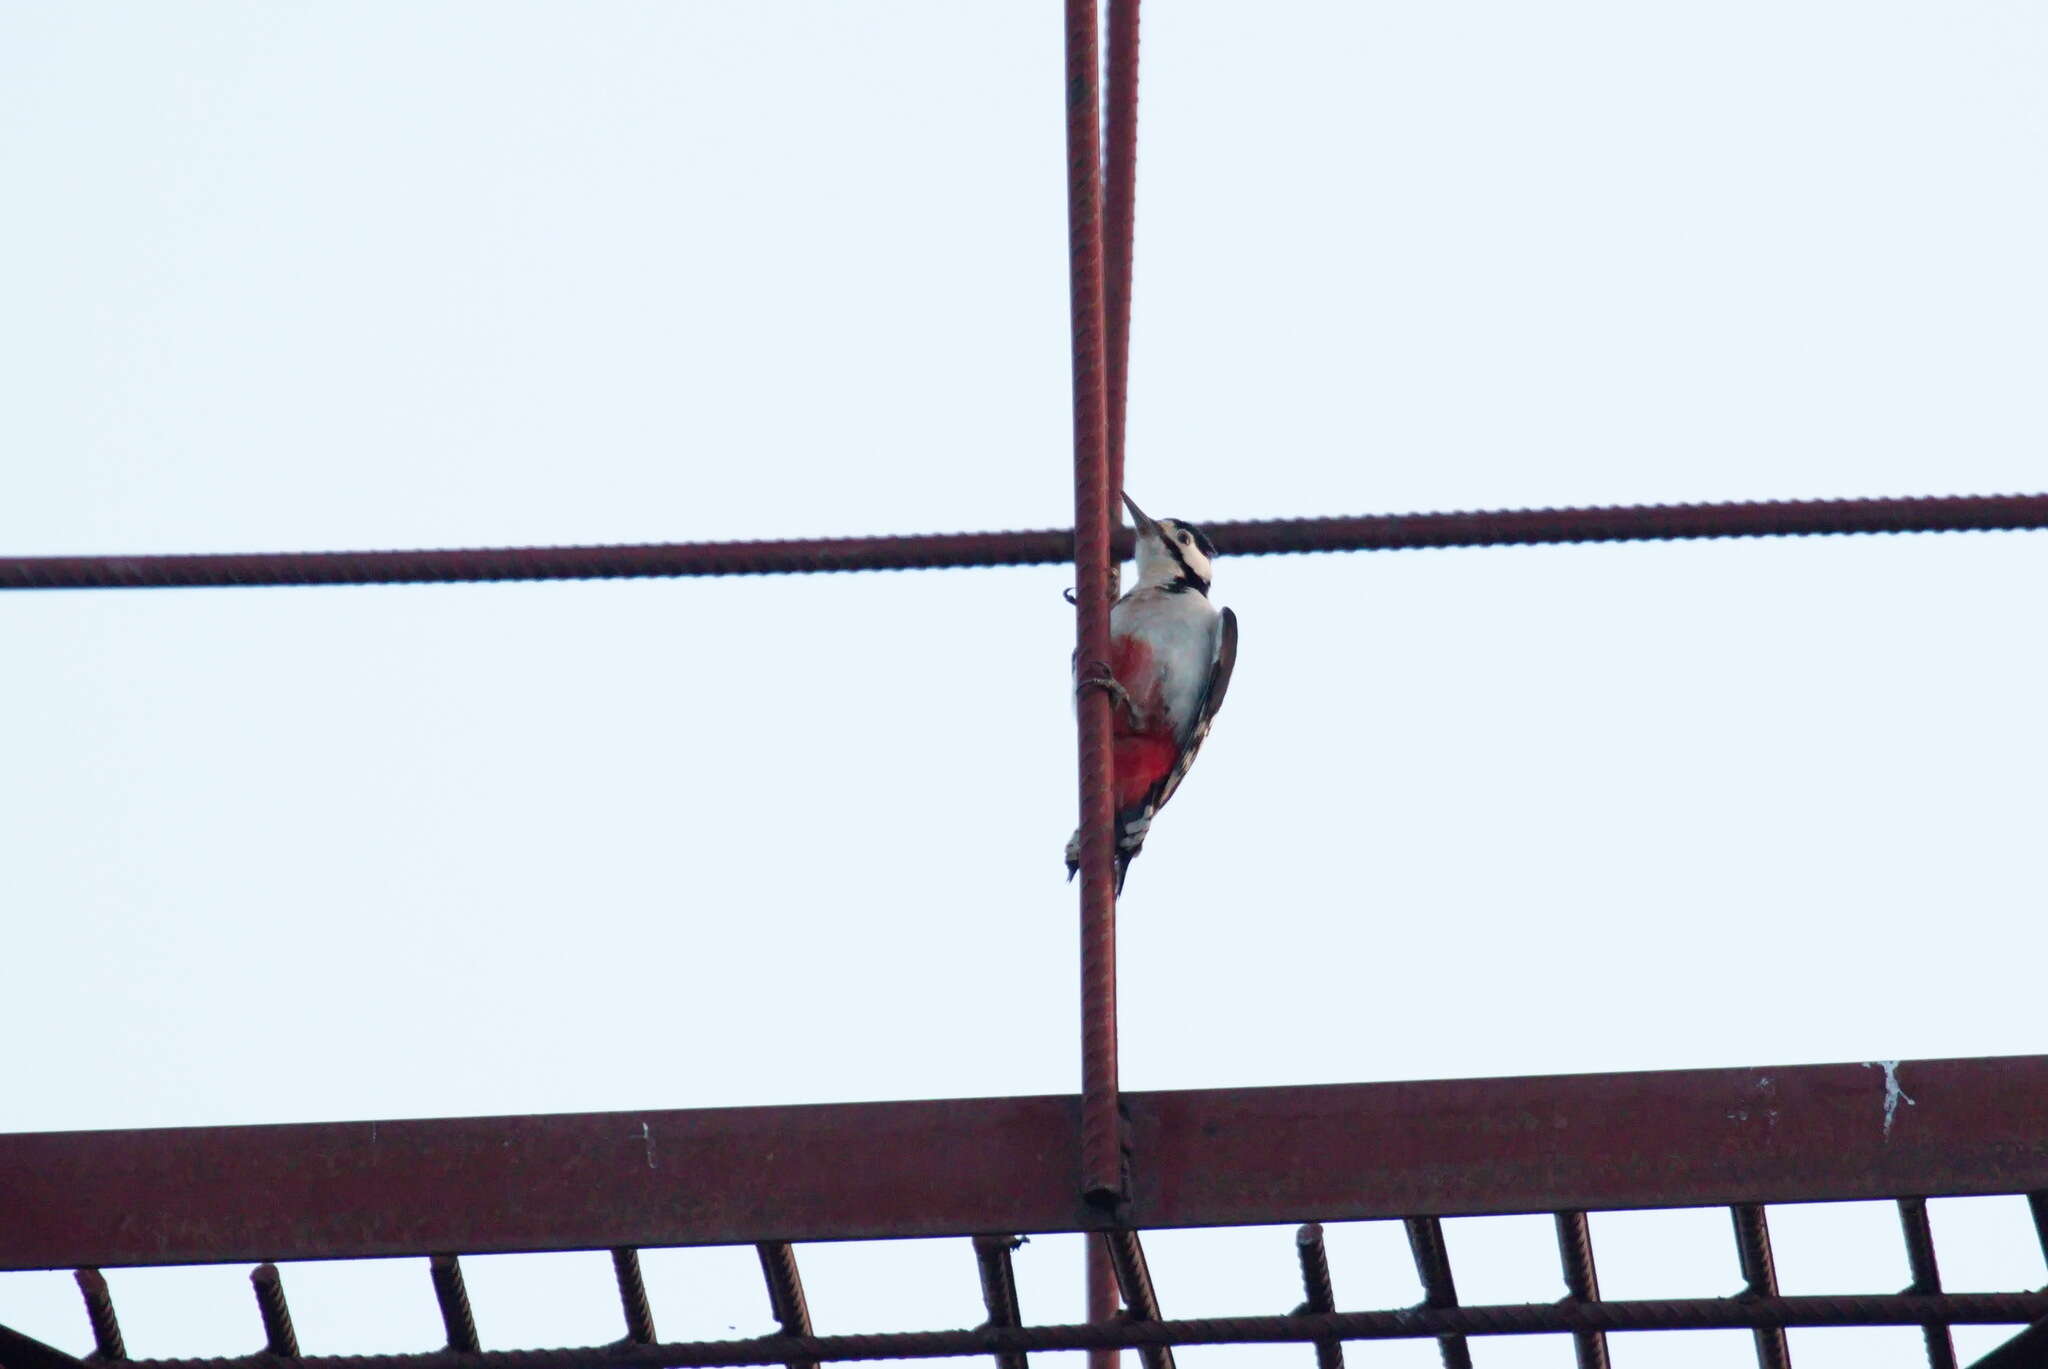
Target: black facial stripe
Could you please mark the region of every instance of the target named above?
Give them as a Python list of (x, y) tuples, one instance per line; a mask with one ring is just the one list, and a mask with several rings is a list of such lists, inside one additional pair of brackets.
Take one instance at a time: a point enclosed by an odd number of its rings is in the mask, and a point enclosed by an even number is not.
[(1201, 529), (1191, 524), (1182, 523), (1180, 526), (1192, 536), (1195, 543), (1205, 556), (1213, 560), (1215, 553), (1213, 546)]
[(1190, 589), (1205, 595), (1209, 585), (1209, 581), (1199, 576), (1192, 570), (1178, 545), (1176, 540), (1169, 538), (1164, 543), (1179, 566), (1180, 573), (1173, 585), (1168, 587), (1176, 591)]

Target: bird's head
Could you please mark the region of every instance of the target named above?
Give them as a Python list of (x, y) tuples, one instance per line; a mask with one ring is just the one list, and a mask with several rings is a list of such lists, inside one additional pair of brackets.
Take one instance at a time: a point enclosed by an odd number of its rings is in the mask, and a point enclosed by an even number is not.
[(1211, 584), (1214, 549), (1202, 531), (1192, 524), (1171, 518), (1152, 520), (1125, 494), (1122, 499), (1132, 516), (1137, 532), (1136, 555), (1139, 587), (1177, 587), (1206, 595)]

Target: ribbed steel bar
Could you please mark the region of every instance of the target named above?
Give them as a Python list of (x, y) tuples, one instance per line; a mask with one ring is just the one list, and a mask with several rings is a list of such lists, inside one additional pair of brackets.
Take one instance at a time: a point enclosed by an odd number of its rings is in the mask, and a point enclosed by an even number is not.
[[(1597, 1272), (1587, 1215), (1582, 1211), (1573, 1210), (1553, 1214), (1563, 1275), (1568, 1295), (1573, 1301), (1590, 1302), (1599, 1300)], [(1609, 1357), (1605, 1334), (1597, 1331), (1574, 1332), (1575, 1351), (1578, 1369), (1608, 1369)]]
[(430, 1275), (444, 1327), (448, 1351), (460, 1354), (474, 1354), (480, 1349), (478, 1332), (458, 1257), (443, 1253), (430, 1258)]
[[(1067, 144), (1073, 383), (1077, 675), (1082, 679), (1109, 677), (1112, 519), (1107, 479), (1103, 357), (1102, 195), (1097, 18), (1095, 0), (1066, 0)], [(1115, 926), (1110, 699), (1102, 688), (1083, 688), (1078, 697), (1082, 1043), (1081, 1192), (1094, 1205), (1113, 1207), (1124, 1198), (1122, 1135), (1118, 1104)]]
[[(976, 1256), (985, 1307), (988, 1313), (988, 1326), (1014, 1329), (1022, 1324), (1021, 1311), (1016, 1285), (1011, 1253), (1022, 1241), (1016, 1236), (976, 1235), (972, 1242)], [(999, 1369), (1029, 1369), (1028, 1357), (1022, 1351), (1002, 1351), (993, 1356)]]
[[(1145, 1321), (1161, 1321), (1160, 1307), (1141, 1240), (1137, 1232), (1129, 1229), (1119, 1229), (1104, 1233), (1104, 1238), (1124, 1301), (1134, 1319)], [(1140, 1348), (1139, 1355), (1146, 1369), (1175, 1369), (1175, 1360), (1170, 1345), (1153, 1345)]]
[(251, 1270), (251, 1281), (265, 1333), (267, 1353), (274, 1356), (298, 1357), (299, 1349), (294, 1328), (278, 1270), (274, 1264), (266, 1262)]
[[(1119, 1317), (1121, 1306), (1118, 1283), (1106, 1237), (1100, 1234), (1090, 1234), (1084, 1238), (1084, 1255), (1088, 1321), (1092, 1324), (1111, 1323)], [(1122, 1359), (1120, 1350), (1113, 1347), (1098, 1347), (1088, 1351), (1089, 1369), (1118, 1369)]]
[(613, 1248), (611, 1254), (628, 1340), (641, 1344), (652, 1344), (657, 1338), (651, 1307), (640, 1268), (637, 1250), (628, 1246)]
[(1970, 1369), (2044, 1369), (2048, 1364), (2048, 1318), (2032, 1324), (2010, 1339), (1995, 1347), (1973, 1363)]
[[(1301, 1226), (1296, 1232), (1296, 1243), (1304, 1290), (1304, 1300), (1295, 1315), (1329, 1314), (1335, 1310), (1334, 1292), (1321, 1223), (1310, 1222)], [(1317, 1369), (1343, 1369), (1344, 1361), (1341, 1342), (1332, 1336), (1315, 1341)]]
[[(1915, 1294), (1937, 1294), (1942, 1291), (1937, 1259), (1924, 1197), (1908, 1197), (1897, 1200), (1903, 1235), (1907, 1250), (1912, 1283), (1908, 1291)], [(1949, 1328), (1941, 1322), (1931, 1321), (1922, 1326), (1930, 1369), (1957, 1369), (1957, 1360)]]
[(0, 1324), (0, 1369), (86, 1369), (87, 1362), (38, 1340)]
[[(1730, 1209), (1746, 1297), (1753, 1299), (1775, 1298), (1778, 1294), (1774, 1260), (1764, 1207), (1758, 1204), (1737, 1204)], [(1787, 1340), (1781, 1327), (1758, 1326), (1754, 1335), (1756, 1354), (1760, 1369), (1789, 1369), (1790, 1361)]]
[[(1457, 1294), (1440, 1220), (1435, 1217), (1410, 1217), (1404, 1221), (1417, 1271), (1424, 1293), (1424, 1307), (1434, 1310), (1457, 1308)], [(1447, 1332), (1439, 1335), (1439, 1350), (1445, 1369), (1473, 1369), (1469, 1346), (1461, 1333)]]
[[(764, 1242), (756, 1245), (757, 1252), (769, 1294), (772, 1314), (781, 1328), (783, 1338), (798, 1340), (811, 1338), (811, 1323), (793, 1248), (788, 1243)], [(816, 1369), (820, 1357), (797, 1352), (781, 1360), (790, 1369)]]
[(1106, 423), (1106, 455), (1112, 518), (1124, 487), (1132, 297), (1137, 143), (1140, 0), (1108, 0), (1104, 220)]
[[(704, 1369), (709, 1366), (772, 1365), (799, 1358), (819, 1361), (986, 1356), (1005, 1350), (1080, 1350), (1100, 1346), (1310, 1343), (1327, 1337), (1361, 1340), (1483, 1335), (1567, 1334), (1584, 1328), (1612, 1332), (1802, 1326), (1916, 1325), (1933, 1318), (1956, 1324), (2022, 1324), (2048, 1315), (2048, 1292), (1917, 1295), (1825, 1296), (1764, 1299), (1728, 1298), (1397, 1309), (1312, 1316), (1264, 1316), (1148, 1322), (1129, 1320), (1071, 1325), (796, 1337), (777, 1335), (742, 1341), (447, 1354), (305, 1357), (293, 1369)], [(263, 1369), (272, 1362), (257, 1354), (232, 1358), (135, 1361), (143, 1369)]]
[[(0, 557), (0, 589), (130, 588), (370, 584), (789, 574), (1054, 564), (1073, 560), (1076, 541), (1067, 528), (1018, 531), (722, 542), (506, 548), (199, 554)], [(2048, 493), (1469, 511), (1201, 522), (1221, 554), (1231, 556), (1543, 544), (1804, 535), (2021, 530), (2048, 528)], [(1129, 555), (1130, 533), (1115, 536), (1117, 554)]]
[(87, 1267), (75, 1270), (75, 1278), (85, 1304), (95, 1344), (94, 1357), (101, 1360), (122, 1360), (128, 1357), (109, 1287), (99, 1269)]

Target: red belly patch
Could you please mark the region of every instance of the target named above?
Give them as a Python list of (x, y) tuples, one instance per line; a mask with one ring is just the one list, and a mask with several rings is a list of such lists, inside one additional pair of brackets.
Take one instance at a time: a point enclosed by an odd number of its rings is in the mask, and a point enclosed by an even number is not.
[(1112, 670), (1119, 683), (1124, 686), (1141, 718), (1142, 728), (1135, 728), (1121, 707), (1113, 709), (1113, 756), (1116, 807), (1120, 811), (1136, 805), (1170, 772), (1179, 750), (1164, 715), (1151, 649), (1143, 640), (1121, 635), (1112, 640)]
[(1148, 792), (1170, 772), (1177, 755), (1177, 748), (1170, 736), (1156, 733), (1132, 733), (1121, 721), (1113, 737), (1113, 759), (1115, 783), (1115, 807), (1122, 811), (1139, 804)]

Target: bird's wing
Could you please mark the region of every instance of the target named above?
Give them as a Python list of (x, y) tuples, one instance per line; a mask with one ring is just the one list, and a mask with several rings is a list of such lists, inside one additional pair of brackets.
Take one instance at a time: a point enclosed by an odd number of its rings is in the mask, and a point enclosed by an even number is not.
[(1227, 692), (1234, 668), (1238, 641), (1237, 621), (1234, 612), (1227, 607), (1221, 610), (1216, 647), (1207, 681), (1189, 727), (1181, 740), (1173, 764), (1138, 806), (1142, 811), (1142, 822), (1139, 826), (1139, 840), (1152, 815), (1166, 804), (1191, 767)]

